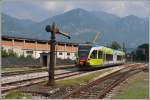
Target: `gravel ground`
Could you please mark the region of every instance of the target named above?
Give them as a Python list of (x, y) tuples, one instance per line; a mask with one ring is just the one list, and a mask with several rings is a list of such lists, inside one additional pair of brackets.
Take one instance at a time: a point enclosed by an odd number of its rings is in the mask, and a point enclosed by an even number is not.
[(61, 99), (62, 96), (68, 93), (77, 88), (79, 87), (77, 86), (57, 86), (53, 87), (45, 86), (45, 87), (38, 85), (33, 85), (35, 86), (24, 87), (26, 88), (22, 88), (19, 90), (25, 93), (25, 94), (28, 93), (26, 94), (30, 93), (31, 96), (32, 94), (32, 99), (39, 98), (40, 99), (44, 98), (42, 99)]

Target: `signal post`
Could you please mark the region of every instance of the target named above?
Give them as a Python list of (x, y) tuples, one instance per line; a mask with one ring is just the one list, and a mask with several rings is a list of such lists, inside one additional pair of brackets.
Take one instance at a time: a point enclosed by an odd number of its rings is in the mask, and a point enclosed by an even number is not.
[(69, 38), (67, 39), (70, 39), (70, 37), (67, 33), (61, 32), (59, 30), (55, 25), (54, 21), (52, 25), (53, 26), (47, 25), (45, 29), (46, 29), (47, 32), (51, 32), (50, 47), (50, 60), (48, 72), (48, 85), (50, 86), (54, 86), (55, 84), (54, 75), (55, 61), (55, 52), (56, 38), (56, 34), (60, 34), (65, 36)]

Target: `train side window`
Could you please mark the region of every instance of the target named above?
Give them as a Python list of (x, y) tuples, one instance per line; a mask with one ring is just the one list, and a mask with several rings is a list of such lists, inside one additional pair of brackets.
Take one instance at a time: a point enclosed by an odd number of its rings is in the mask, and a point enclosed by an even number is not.
[(106, 54), (106, 61), (113, 61), (113, 55), (111, 54)]
[(98, 59), (99, 59), (103, 58), (103, 54), (102, 51), (98, 51)]
[(117, 60), (121, 60), (122, 58), (122, 56), (118, 55), (117, 56)]
[(125, 59), (125, 55), (123, 55), (122, 59), (124, 60)]
[(93, 50), (93, 51), (90, 56), (90, 58), (95, 59), (97, 59), (97, 50)]

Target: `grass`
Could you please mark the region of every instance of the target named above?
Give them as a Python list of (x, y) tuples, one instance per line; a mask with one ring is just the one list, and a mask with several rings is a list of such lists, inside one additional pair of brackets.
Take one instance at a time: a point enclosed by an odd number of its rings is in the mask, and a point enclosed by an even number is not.
[[(115, 99), (148, 99), (149, 97), (149, 93), (148, 78), (148, 74), (147, 76), (143, 75), (141, 76), (136, 76), (139, 78), (129, 81), (129, 82), (127, 86), (123, 87), (122, 88), (119, 93), (113, 96), (112, 98)], [(146, 77), (146, 81), (145, 79)]]
[(107, 69), (105, 69), (101, 71), (92, 73), (87, 75), (78, 77), (76, 78), (70, 79), (60, 80), (56, 81), (56, 84), (64, 86), (72, 86), (86, 83), (92, 79), (99, 76), (100, 75), (108, 71), (111, 71), (113, 69), (111, 68)]
[(23, 93), (17, 90), (12, 90), (14, 91), (9, 91), (6, 95), (1, 98), (5, 99), (31, 99), (33, 97), (31, 95)]

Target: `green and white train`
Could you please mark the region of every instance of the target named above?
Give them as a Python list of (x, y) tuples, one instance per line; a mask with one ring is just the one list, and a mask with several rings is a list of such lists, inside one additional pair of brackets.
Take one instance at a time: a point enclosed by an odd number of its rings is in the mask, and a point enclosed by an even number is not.
[(108, 66), (115, 65), (124, 64), (125, 62), (125, 53), (122, 51), (116, 50), (102, 46), (93, 45), (89, 44), (80, 44), (78, 50), (78, 56), (76, 61), (76, 65), (83, 68), (83, 67), (92, 68), (90, 67), (95, 68), (104, 66)]

